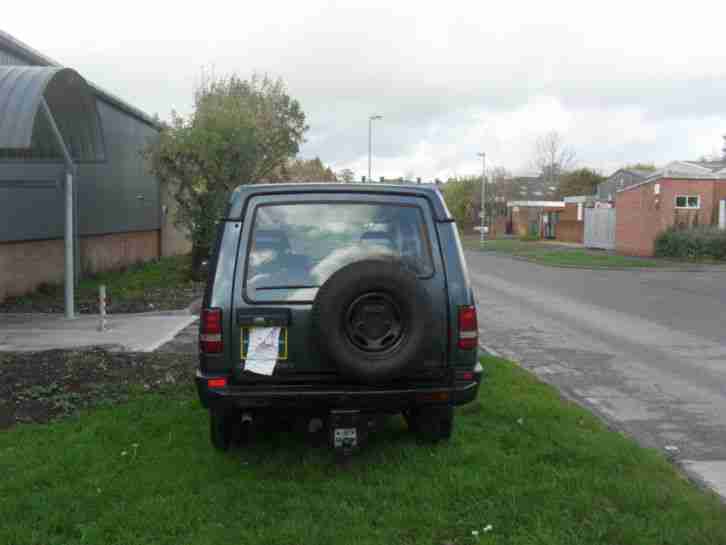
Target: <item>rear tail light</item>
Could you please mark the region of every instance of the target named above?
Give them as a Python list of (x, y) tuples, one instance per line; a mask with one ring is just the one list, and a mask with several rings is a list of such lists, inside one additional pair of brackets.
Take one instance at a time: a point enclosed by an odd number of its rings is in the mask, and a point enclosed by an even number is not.
[(459, 307), (458, 318), (458, 345), (459, 349), (469, 350), (477, 348), (478, 344), (478, 329), (476, 307), (472, 305), (470, 306), (463, 306)]
[(208, 309), (203, 309), (201, 313), (200, 323), (199, 346), (202, 353), (221, 353), (223, 349), (222, 336), (222, 311), (218, 308), (212, 308)]
[(207, 384), (209, 388), (223, 388), (227, 386), (227, 378), (223, 377), (221, 378), (208, 379)]

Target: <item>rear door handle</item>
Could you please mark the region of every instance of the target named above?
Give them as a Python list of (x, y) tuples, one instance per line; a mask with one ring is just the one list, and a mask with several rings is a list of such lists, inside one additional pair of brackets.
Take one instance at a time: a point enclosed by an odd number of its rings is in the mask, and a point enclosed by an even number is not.
[(272, 308), (253, 308), (249, 309), (238, 309), (236, 315), (238, 326), (274, 327), (288, 327), (291, 323), (291, 313), (290, 309)]

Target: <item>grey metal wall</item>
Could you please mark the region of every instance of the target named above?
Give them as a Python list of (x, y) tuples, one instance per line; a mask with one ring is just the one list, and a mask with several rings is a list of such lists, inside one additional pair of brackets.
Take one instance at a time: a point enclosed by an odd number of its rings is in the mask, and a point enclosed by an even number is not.
[(79, 230), (82, 235), (101, 234), (130, 231), (159, 229), (161, 219), (159, 181), (147, 172), (146, 164), (141, 152), (150, 140), (158, 136), (158, 132), (148, 125), (130, 116), (102, 100), (98, 100), (98, 108), (104, 134), (107, 162), (98, 164), (82, 164), (79, 171)]
[(597, 196), (599, 200), (607, 201), (612, 199), (614, 201), (616, 193), (619, 189), (623, 189), (635, 184), (643, 180), (644, 176), (639, 176), (627, 171), (619, 170), (608, 178), (608, 179), (598, 185), (597, 190)]
[(617, 210), (614, 208), (585, 208), (584, 243), (587, 248), (596, 248), (610, 250), (615, 250), (615, 244), (616, 216)]
[[(154, 128), (101, 99), (97, 99), (105, 141), (106, 163), (82, 163), (79, 167), (77, 182), (79, 206), (79, 231), (81, 235), (91, 235), (159, 229), (161, 222), (159, 184), (155, 177), (147, 174), (144, 161), (140, 153), (149, 140), (158, 134)], [(64, 168), (61, 162), (13, 159), (0, 161), (0, 241), (15, 241), (39, 239), (61, 238), (63, 233), (63, 207), (62, 196)]]

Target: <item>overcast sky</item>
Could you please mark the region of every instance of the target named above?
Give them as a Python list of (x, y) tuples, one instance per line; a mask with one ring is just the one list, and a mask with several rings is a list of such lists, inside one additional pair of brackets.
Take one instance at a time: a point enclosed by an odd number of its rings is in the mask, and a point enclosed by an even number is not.
[(69, 2), (35, 2), (31, 7), (14, 2), (2, 9), (2, 29), (147, 112), (167, 117), (172, 108), (187, 113), (203, 67), (213, 66), (217, 73), (235, 72), (246, 77), (255, 70), (282, 77), (307, 114), (310, 129), (301, 156), (318, 156), (337, 171), (350, 166), (359, 176), (367, 173), (368, 115), (381, 114), (373, 129), (373, 177), (410, 175), (428, 178), (476, 174), (482, 169), (476, 153), (486, 151), (488, 162), (520, 173), (529, 170), (535, 138), (550, 130), (557, 130), (577, 153), (578, 164), (610, 172), (631, 161), (662, 163), (719, 152), (726, 127), (726, 51), (723, 38), (726, 5), (718, 2), (644, 2), (640, 0), (597, 2), (478, 2), (366, 1), (353, 8), (346, 3), (311, 0), (288, 2), (216, 1), (194, 2), (126, 1), (113, 6), (76, 0)]

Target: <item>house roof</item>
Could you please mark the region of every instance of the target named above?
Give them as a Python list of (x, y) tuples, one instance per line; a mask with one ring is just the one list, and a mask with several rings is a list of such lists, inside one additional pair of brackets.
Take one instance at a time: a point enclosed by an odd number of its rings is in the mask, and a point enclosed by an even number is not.
[(722, 160), (718, 161), (682, 161), (683, 164), (686, 165), (709, 170), (712, 172), (718, 172), (726, 170), (726, 161)]
[(72, 155), (76, 158), (84, 160), (104, 160), (103, 137), (95, 100), (84, 79), (72, 69), (46, 66), (0, 66), (0, 149), (19, 149), (30, 148), (33, 142), (48, 136), (50, 131), (37, 121), (38, 113), (45, 100)]
[(726, 161), (673, 161), (662, 168), (652, 172), (650, 176), (643, 180), (635, 184), (625, 188), (619, 189), (618, 192), (627, 191), (645, 184), (655, 182), (661, 179), (670, 178), (688, 180), (717, 180), (726, 181)]
[(548, 183), (542, 176), (518, 176), (511, 179), (513, 187), (513, 195), (522, 200), (545, 200), (551, 198), (556, 195), (558, 189), (557, 185), (548, 185)]
[[(0, 48), (6, 50), (27, 62), (29, 65), (42, 66), (62, 67), (62, 64), (39, 52), (6, 32), (0, 30)], [(101, 99), (117, 107), (132, 116), (156, 128), (161, 128), (158, 122), (144, 112), (113, 94), (90, 82), (86, 82), (92, 91)]]

